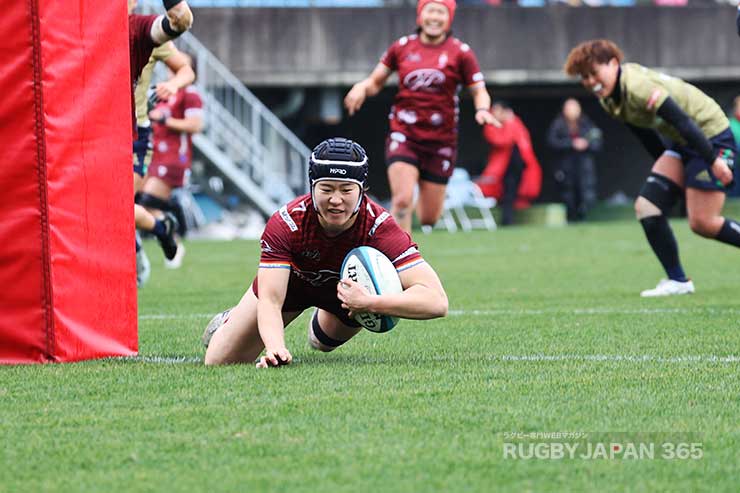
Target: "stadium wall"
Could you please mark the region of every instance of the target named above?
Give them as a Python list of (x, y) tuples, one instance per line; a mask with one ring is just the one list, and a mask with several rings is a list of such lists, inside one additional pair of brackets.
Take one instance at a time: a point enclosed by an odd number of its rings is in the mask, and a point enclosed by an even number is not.
[[(647, 7), (619, 8), (572, 8), (556, 6), (548, 8), (460, 7), (454, 21), (454, 33), (474, 48), (490, 83), (507, 84), (565, 82), (561, 68), (569, 49), (582, 40), (598, 37), (608, 37), (622, 46), (628, 58), (653, 67), (662, 67), (677, 76), (697, 80), (722, 80), (740, 78), (740, 44), (735, 31), (735, 8), (719, 6), (673, 8)], [(414, 8), (344, 9), (198, 8), (193, 33), (248, 86), (338, 86), (350, 84), (367, 75), (389, 43), (414, 29), (415, 16)]]

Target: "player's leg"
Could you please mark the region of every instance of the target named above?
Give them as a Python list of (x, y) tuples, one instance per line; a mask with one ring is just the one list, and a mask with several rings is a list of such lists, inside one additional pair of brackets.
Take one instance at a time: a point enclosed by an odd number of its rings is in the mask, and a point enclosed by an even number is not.
[(725, 192), (716, 190), (706, 190), (694, 188), (686, 188), (688, 218), (690, 227), (696, 234), (738, 247), (740, 247), (740, 223), (732, 219), (723, 217), (721, 213), (725, 200)]
[(672, 151), (666, 151), (654, 164), (651, 174), (645, 182), (635, 203), (636, 216), (642, 226), (649, 244), (666, 272), (668, 279), (660, 282), (656, 288), (641, 292), (641, 296), (647, 297), (690, 293), (694, 291), (693, 283), (687, 278), (680, 261), (677, 241), (667, 219), (667, 215), (683, 193), (684, 179), (683, 165), (679, 154)]
[[(241, 363), (251, 363), (255, 361), (264, 348), (258, 329), (257, 320), (257, 298), (250, 287), (238, 304), (227, 313), (223, 312), (215, 317), (207, 327), (202, 339), (207, 348), (205, 358), (205, 365), (217, 365)], [(283, 312), (283, 321), (285, 327), (300, 315), (301, 311)]]
[(402, 161), (394, 161), (388, 168), (388, 177), (391, 194), (391, 213), (403, 230), (409, 233), (411, 232), (412, 216), (414, 205), (414, 195), (415, 189), (419, 181), (419, 170), (415, 165)]
[(432, 228), (442, 215), (445, 201), (447, 184), (454, 170), (454, 164), (456, 157), (456, 150), (454, 146), (445, 145), (437, 146), (428, 146), (418, 146), (419, 166), (419, 194), (417, 202), (416, 212), (422, 227)]
[(325, 310), (316, 308), (313, 312), (308, 323), (308, 339), (310, 347), (323, 352), (330, 352), (346, 342), (359, 332), (363, 328), (359, 326), (349, 325), (350, 321), (342, 320), (337, 316)]
[[(145, 181), (141, 192), (137, 197), (137, 203), (146, 208), (154, 217), (164, 221), (170, 220), (167, 216), (168, 214), (175, 218), (175, 211), (170, 200), (173, 187), (171, 183), (156, 176), (154, 176), (150, 173)], [(165, 265), (167, 268), (174, 269), (179, 268), (182, 264), (185, 253), (185, 246), (180, 242), (173, 238), (175, 242), (175, 253), (173, 257), (166, 256)], [(179, 228), (175, 228), (173, 234)], [(169, 249), (169, 240), (167, 240), (168, 247)]]
[(445, 201), (447, 184), (430, 181), (422, 178), (419, 182), (419, 194), (416, 209), (417, 216), (422, 227), (425, 226), (433, 227), (442, 215)]
[(411, 229), (415, 189), (419, 180), (419, 157), (416, 149), (406, 136), (398, 132), (393, 132), (386, 138), (385, 155), (389, 183), (391, 194), (391, 213), (401, 228), (410, 233)]

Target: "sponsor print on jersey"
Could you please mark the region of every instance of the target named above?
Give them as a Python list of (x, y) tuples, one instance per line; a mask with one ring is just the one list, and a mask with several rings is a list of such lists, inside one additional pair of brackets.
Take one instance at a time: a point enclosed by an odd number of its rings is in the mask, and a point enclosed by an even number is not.
[(442, 71), (435, 69), (422, 68), (413, 71), (405, 76), (403, 82), (404, 86), (413, 91), (439, 92), (446, 79), (445, 75)]
[(284, 222), (287, 224), (292, 233), (298, 230), (298, 228), (296, 224), (291, 217), (287, 210), (287, 206), (282, 206), (279, 211), (279, 213)]
[(430, 117), (430, 121), (432, 125), (437, 126), (441, 125), (443, 122), (443, 116), (439, 113), (433, 113)]
[(369, 230), (368, 236), (372, 237), (375, 233), (379, 226), (386, 220), (390, 217), (390, 214), (386, 211), (385, 211), (379, 216), (378, 216), (374, 223), (373, 227)]

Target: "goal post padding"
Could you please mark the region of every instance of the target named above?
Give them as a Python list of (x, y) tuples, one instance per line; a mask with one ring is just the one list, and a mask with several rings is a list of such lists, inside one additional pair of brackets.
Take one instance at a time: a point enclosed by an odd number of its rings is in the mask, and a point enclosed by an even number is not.
[(0, 16), (0, 39), (4, 39), (0, 57), (0, 206), (0, 291), (0, 363), (63, 362), (137, 353), (137, 331), (131, 150), (131, 120), (126, 1), (103, 4), (94, 0), (32, 0), (6, 3)]

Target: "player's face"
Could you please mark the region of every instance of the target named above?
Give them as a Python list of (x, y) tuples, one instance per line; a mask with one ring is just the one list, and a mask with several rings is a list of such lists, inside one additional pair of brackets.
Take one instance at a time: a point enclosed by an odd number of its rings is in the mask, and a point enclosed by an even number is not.
[(128, 0), (128, 13), (130, 14), (133, 12), (137, 5), (137, 0)]
[(438, 38), (446, 33), (449, 28), (449, 12), (445, 6), (440, 3), (433, 2), (426, 5), (422, 10), (420, 15), (421, 23), (421, 28), (424, 34), (431, 38)]
[(581, 81), (583, 86), (599, 98), (604, 98), (611, 95), (616, 85), (619, 71), (619, 63), (617, 59), (613, 58), (607, 63), (593, 63), (591, 70), (587, 73), (581, 74)]
[(360, 196), (360, 186), (355, 183), (343, 181), (329, 180), (319, 182), (315, 185), (314, 192), (314, 197), (319, 214), (321, 224), (328, 230), (341, 230), (351, 225), (350, 220), (354, 218), (353, 213)]

